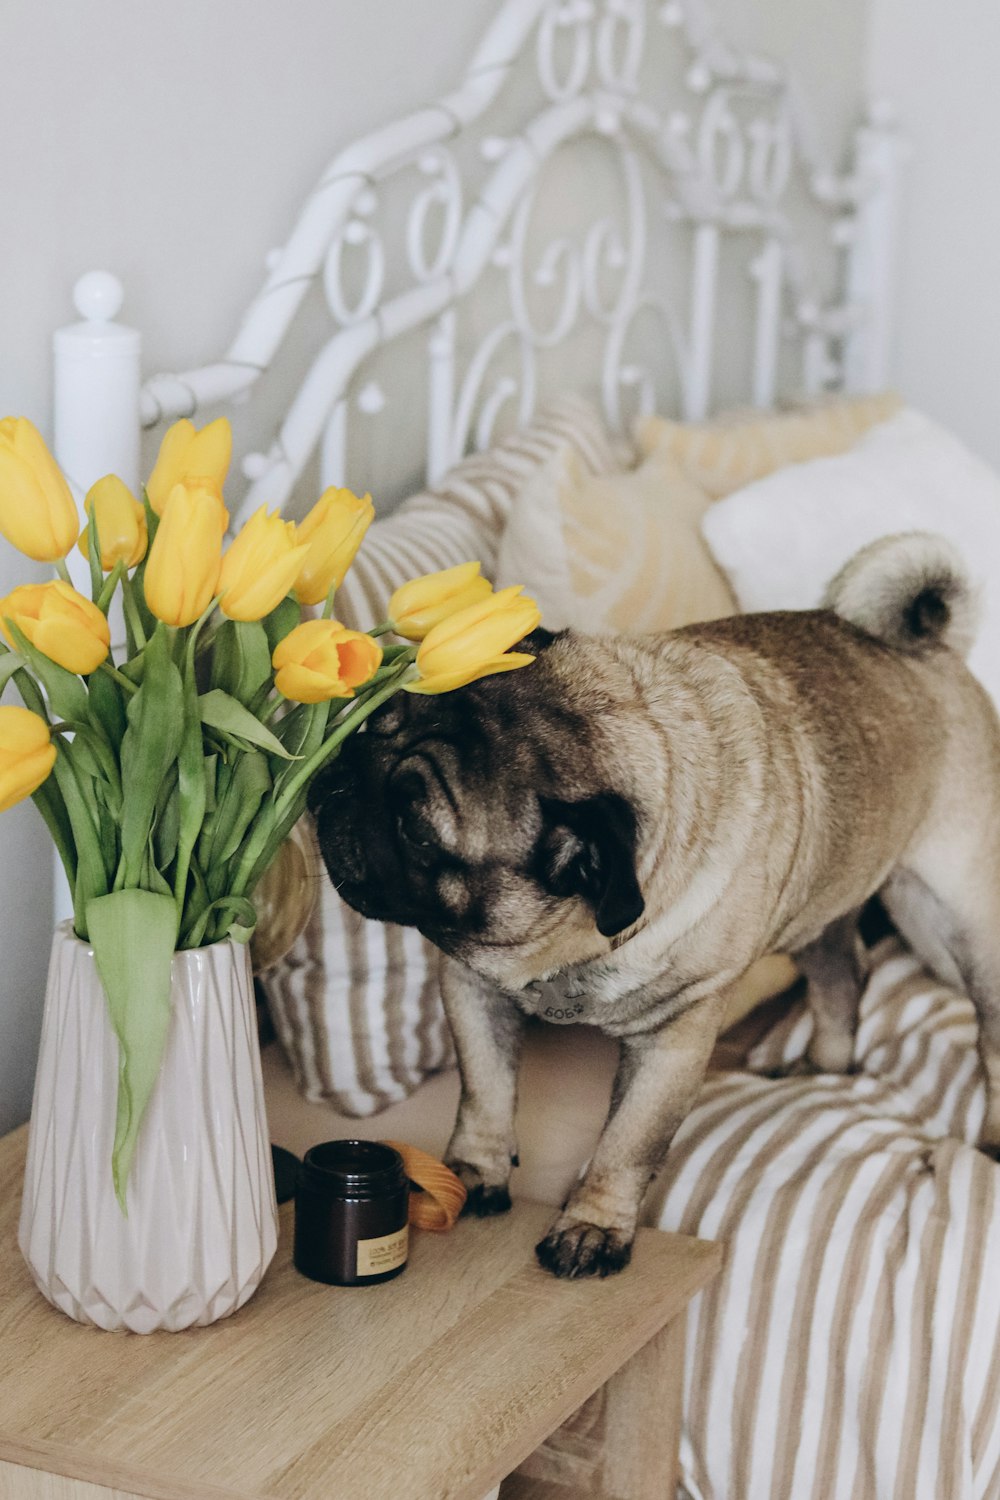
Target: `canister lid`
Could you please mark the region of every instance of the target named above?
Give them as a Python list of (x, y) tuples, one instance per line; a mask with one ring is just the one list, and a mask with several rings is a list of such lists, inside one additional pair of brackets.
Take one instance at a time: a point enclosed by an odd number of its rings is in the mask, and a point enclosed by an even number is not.
[(300, 1185), (334, 1196), (371, 1198), (394, 1192), (406, 1183), (403, 1159), (398, 1151), (384, 1144), (365, 1140), (347, 1139), (318, 1143), (305, 1153), (300, 1174)]

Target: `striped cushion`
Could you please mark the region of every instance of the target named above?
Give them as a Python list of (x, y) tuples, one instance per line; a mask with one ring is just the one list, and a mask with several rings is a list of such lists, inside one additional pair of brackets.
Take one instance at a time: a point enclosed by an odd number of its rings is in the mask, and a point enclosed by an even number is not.
[[(366, 1117), (406, 1097), (430, 1074), (453, 1064), (454, 1056), (438, 993), (439, 953), (414, 930), (366, 920), (343, 905), (324, 873), (307, 819), (297, 830), (310, 859), (319, 891), (306, 927), (281, 960), (260, 976), (276, 1032), (290, 1062), (299, 1088), (311, 1101), (329, 1100), (341, 1114)], [(389, 594), (406, 579), (469, 559), (480, 559), (485, 574), (492, 577), (501, 531), (520, 485), (557, 449), (570, 444), (588, 470), (601, 475), (615, 470), (617, 460), (601, 417), (589, 403), (571, 395), (552, 404), (530, 426), (488, 451), (463, 460), (435, 488), (406, 500), (390, 517), (376, 521), (337, 596), (336, 615), (346, 624), (363, 630), (383, 619)]]
[[(696, 1500), (880, 1500), (963, 1500), (1000, 1496), (1000, 1183), (995, 1165), (973, 1147), (984, 1106), (973, 1009), (967, 999), (932, 980), (894, 939), (876, 949), (856, 1042), (856, 1075), (772, 1079), (740, 1073), (711, 1076), (677, 1137), (656, 1194), (660, 1226), (725, 1241), (724, 1274), (692, 1307), (688, 1331), (682, 1492)], [(751, 1054), (754, 1067), (766, 1068), (804, 1055), (812, 1022), (801, 1006), (780, 1023)]]

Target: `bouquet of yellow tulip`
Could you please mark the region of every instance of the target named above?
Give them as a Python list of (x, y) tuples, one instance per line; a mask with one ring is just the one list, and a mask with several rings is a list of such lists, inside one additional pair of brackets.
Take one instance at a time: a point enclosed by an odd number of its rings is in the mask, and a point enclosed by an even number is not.
[[(185, 419), (167, 431), (141, 503), (115, 475), (100, 479), (86, 495), (84, 531), (70, 489), (34, 426), (23, 417), (0, 420), (0, 531), (27, 557), (55, 565), (55, 580), (16, 588), (0, 602), (0, 692), (13, 680), (25, 706), (0, 706), (0, 812), (30, 794), (53, 835), (73, 892), (75, 934), (92, 944), (120, 1050), (120, 1078), (112, 1171), (120, 1203), (144, 1110), (158, 1073), (170, 1016), (170, 969), (173, 952), (228, 938), (248, 941), (255, 924), (253, 890), (304, 809), (310, 781), (366, 718), (398, 690), (436, 694), (533, 660), (509, 649), (539, 623), (538, 607), (517, 588), (494, 592), (475, 561), (412, 581), (392, 595), (386, 621), (368, 634), (346, 628), (333, 618), (333, 599), (374, 515), (371, 500), (344, 489), (328, 489), (298, 526), (260, 508), (225, 549), (228, 516), (221, 492), (231, 456), (230, 424), (222, 418), (198, 431)], [(72, 587), (65, 559), (77, 543), (90, 565), (91, 599)], [(126, 645), (114, 660), (107, 612), (120, 590)], [(301, 621), (301, 606), (323, 604), (320, 617)]]

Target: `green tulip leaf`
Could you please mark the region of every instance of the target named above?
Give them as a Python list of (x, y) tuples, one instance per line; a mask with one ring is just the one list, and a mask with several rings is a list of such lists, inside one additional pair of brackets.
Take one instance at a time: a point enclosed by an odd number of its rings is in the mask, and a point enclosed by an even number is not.
[(180, 671), (171, 659), (165, 629), (159, 627), (143, 652), (145, 667), (141, 688), (130, 700), (127, 710), (128, 727), (121, 743), (122, 786), (126, 789), (121, 832), (122, 862), (115, 886), (138, 886), (155, 810), (163, 784), (178, 755), (184, 728), (184, 695)]
[(121, 1209), (126, 1214), (126, 1185), (142, 1119), (159, 1073), (171, 1016), (171, 963), (177, 940), (177, 911), (172, 897), (138, 889), (127, 889), (87, 901), (86, 916), (96, 964), (108, 1003), (111, 1023), (119, 1043), (119, 1074), (116, 1125), (112, 1159), (113, 1182)]
[(248, 706), (271, 677), (271, 655), (264, 627), (260, 622), (241, 622), (226, 620), (219, 628), (212, 643), (211, 687), (226, 692), (244, 706)]
[(234, 698), (220, 689), (213, 689), (199, 697), (199, 710), (202, 723), (224, 734), (235, 736), (285, 759), (294, 759), (273, 733), (240, 703)]
[(178, 761), (178, 814), (177, 863), (174, 878), (174, 892), (179, 910), (184, 911), (191, 857), (204, 823), (208, 802), (208, 794), (202, 728), (193, 662), (189, 661), (183, 684), (184, 702), (184, 729)]
[(173, 767), (162, 787), (155, 812), (152, 838), (156, 864), (160, 870), (166, 870), (176, 857), (180, 831), (180, 800), (177, 771)]
[(262, 622), (266, 637), (270, 657), (277, 645), (301, 622), (302, 616), (301, 606), (292, 595), (287, 595)]
[(223, 866), (239, 848), (263, 801), (272, 788), (272, 782), (265, 754), (259, 752), (250, 752), (240, 757), (227, 784), (216, 811), (211, 849), (207, 862), (207, 871), (210, 888), (215, 874), (224, 879)]
[(216, 805), (216, 784), (218, 763), (219, 757), (214, 754), (204, 754), (203, 759), (203, 768), (206, 791), (206, 816), (214, 812)]
[(91, 898), (105, 894), (109, 885), (109, 867), (94, 809), (84, 792), (80, 777), (64, 745), (59, 745), (52, 775), (62, 799), (71, 828), (76, 852), (76, 874), (73, 890), (74, 912), (74, 927), (78, 937), (87, 941), (86, 905)]
[(111, 675), (98, 671), (89, 678), (88, 691), (88, 715), (91, 721), (104, 735), (106, 739), (115, 749), (119, 747), (127, 726), (123, 690)]
[[(185, 949), (199, 946), (208, 941), (217, 941), (229, 935), (237, 942), (248, 941), (256, 926), (257, 914), (251, 902), (244, 898), (232, 895), (225, 895), (215, 900), (200, 913), (191, 929), (185, 936), (183, 945)], [(214, 912), (224, 914), (224, 920), (211, 921)], [(247, 936), (237, 936), (243, 932)]]
[(0, 657), (0, 694), (12, 676), (26, 665), (25, 658), (13, 652), (5, 651)]

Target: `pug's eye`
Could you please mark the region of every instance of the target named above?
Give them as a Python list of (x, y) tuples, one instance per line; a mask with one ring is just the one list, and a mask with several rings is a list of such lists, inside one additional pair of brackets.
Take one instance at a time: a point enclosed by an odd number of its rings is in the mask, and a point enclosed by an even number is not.
[(418, 809), (412, 805), (397, 813), (396, 822), (398, 831), (405, 842), (415, 849), (424, 850), (431, 848), (434, 841), (428, 824)]

